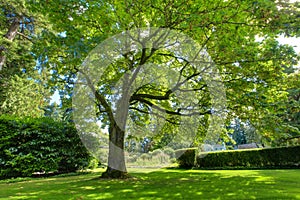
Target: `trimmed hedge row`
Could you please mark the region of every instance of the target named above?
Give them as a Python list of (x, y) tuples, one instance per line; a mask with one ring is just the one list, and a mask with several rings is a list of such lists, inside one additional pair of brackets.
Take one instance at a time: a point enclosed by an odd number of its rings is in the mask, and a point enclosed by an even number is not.
[[(267, 148), (261, 149), (241, 150), (229, 151), (209, 152), (201, 153), (194, 158), (194, 165), (190, 165), (192, 160), (191, 155), (196, 154), (196, 149), (189, 149), (187, 154), (185, 153), (178, 159), (179, 167), (186, 168), (190, 168), (194, 167), (199, 168), (300, 168), (300, 146), (293, 146), (291, 147)], [(183, 149), (179, 151), (184, 151)]]
[(71, 124), (61, 122), (57, 122), (49, 118), (33, 119), (28, 118), (22, 119), (9, 116), (0, 116), (0, 179), (14, 177), (31, 176), (34, 172), (53, 173), (60, 173), (75, 172), (76, 170), (88, 167), (93, 158), (89, 153), (82, 143), (78, 135), (75, 127)]
[(177, 163), (178, 163), (180, 168), (187, 168), (185, 169), (191, 168), (195, 166), (195, 160), (197, 152), (197, 148), (189, 148), (187, 149), (180, 149), (175, 151), (175, 155), (177, 159)]

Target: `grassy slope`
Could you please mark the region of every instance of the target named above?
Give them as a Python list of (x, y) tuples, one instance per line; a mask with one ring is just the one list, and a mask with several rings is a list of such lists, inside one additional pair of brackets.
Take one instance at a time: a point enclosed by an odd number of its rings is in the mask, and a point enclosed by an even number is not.
[(30, 179), (22, 182), (10, 183), (3, 181), (0, 182), (0, 200), (17, 199), (37, 199), (46, 200), (50, 199), (61, 200), (110, 199), (173, 199), (256, 199), (300, 199), (300, 170), (208, 170), (182, 170), (164, 169), (153, 171), (146, 169), (132, 169), (131, 173), (135, 178), (127, 180), (101, 180), (98, 178), (100, 174), (99, 170), (94, 173), (76, 176)]

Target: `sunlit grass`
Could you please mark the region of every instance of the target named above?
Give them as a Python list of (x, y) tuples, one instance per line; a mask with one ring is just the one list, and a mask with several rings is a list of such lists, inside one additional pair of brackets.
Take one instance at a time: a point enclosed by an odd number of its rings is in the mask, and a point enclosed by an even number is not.
[(107, 199), (200, 199), (282, 199), (300, 199), (300, 170), (199, 170), (158, 169), (128, 169), (134, 177), (126, 180), (108, 180), (100, 179), (99, 177), (103, 169), (98, 169), (91, 173), (73, 176), (43, 178), (18, 180), (22, 182), (4, 181), (0, 181), (0, 200), (15, 199), (40, 199), (44, 200), (51, 199), (55, 200), (66, 199), (70, 200)]

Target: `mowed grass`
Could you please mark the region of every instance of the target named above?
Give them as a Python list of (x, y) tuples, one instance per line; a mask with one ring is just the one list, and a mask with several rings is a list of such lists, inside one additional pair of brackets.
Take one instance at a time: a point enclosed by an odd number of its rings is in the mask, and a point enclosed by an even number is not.
[(149, 169), (128, 169), (134, 178), (123, 180), (106, 180), (98, 178), (103, 169), (99, 169), (91, 173), (73, 176), (27, 179), (20, 182), (0, 181), (0, 200), (16, 199), (65, 200), (113, 199), (159, 199), (163, 200), (168, 199), (191, 199), (195, 200), (202, 199), (266, 199), (300, 199), (300, 169), (282, 170), (195, 170), (161, 169), (157, 170)]

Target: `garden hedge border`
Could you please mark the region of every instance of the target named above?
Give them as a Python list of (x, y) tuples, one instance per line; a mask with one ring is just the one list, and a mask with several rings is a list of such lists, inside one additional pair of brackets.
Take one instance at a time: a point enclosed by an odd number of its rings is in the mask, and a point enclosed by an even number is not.
[(195, 164), (197, 152), (197, 148), (188, 148), (186, 149), (180, 149), (175, 151), (175, 156), (177, 160), (177, 164), (178, 163), (180, 168), (183, 168), (188, 169), (194, 167), (196, 163)]
[[(177, 150), (176, 155), (181, 155), (178, 157), (176, 157), (180, 168), (195, 168), (218, 169), (236, 169), (245, 168), (250, 169), (273, 168), (300, 168), (300, 146), (292, 146), (288, 147), (265, 148), (242, 150), (219, 151), (215, 152), (202, 152), (198, 154), (196, 148), (185, 149)], [(193, 159), (193, 154), (195, 156)]]

